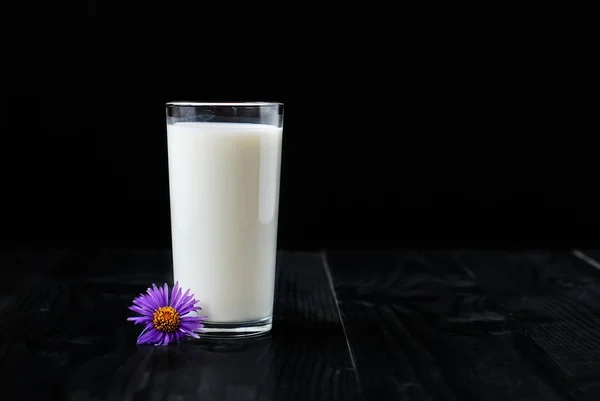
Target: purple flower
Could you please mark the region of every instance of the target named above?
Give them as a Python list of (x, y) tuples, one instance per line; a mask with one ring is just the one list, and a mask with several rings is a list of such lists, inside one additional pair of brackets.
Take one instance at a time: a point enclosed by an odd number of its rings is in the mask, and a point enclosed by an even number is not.
[(195, 338), (199, 338), (198, 332), (202, 333), (203, 323), (207, 316), (197, 316), (201, 308), (194, 305), (199, 302), (194, 299), (194, 294), (190, 294), (189, 288), (183, 295), (178, 283), (173, 287), (170, 298), (168, 285), (165, 283), (163, 288), (159, 288), (154, 284), (147, 290), (147, 294), (141, 294), (133, 300), (133, 304), (129, 309), (143, 316), (131, 317), (126, 320), (145, 325), (137, 340), (137, 344), (145, 344), (166, 345), (172, 342), (178, 342), (187, 335)]

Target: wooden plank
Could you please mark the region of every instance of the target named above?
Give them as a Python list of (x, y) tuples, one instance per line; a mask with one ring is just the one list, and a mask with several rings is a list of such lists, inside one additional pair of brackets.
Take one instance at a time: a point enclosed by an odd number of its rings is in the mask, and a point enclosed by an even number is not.
[(444, 400), (560, 400), (561, 398), (529, 362), (515, 345), (515, 322), (489, 298), (471, 274), (445, 252), (327, 252), (327, 265), (331, 272), (363, 392), (367, 399)]
[(31, 289), (48, 277), (48, 273), (59, 266), (63, 265), (69, 253), (67, 249), (26, 249), (22, 249), (0, 250), (0, 262), (2, 263), (3, 277), (0, 281), (0, 312), (16, 296)]
[(456, 260), (477, 276), (478, 281), (519, 323), (521, 333), (519, 345), (525, 354), (558, 385), (567, 398), (579, 401), (600, 399), (600, 276), (584, 262), (569, 252), (463, 252), (456, 254)]
[(600, 250), (594, 249), (574, 249), (572, 252), (573, 255), (583, 261), (589, 266), (591, 271), (590, 270), (590, 274), (600, 274)]
[[(55, 284), (29, 294), (33, 301), (15, 309), (6, 317), (8, 322), (7, 332), (16, 333), (3, 341), (11, 344), (9, 352), (0, 366), (3, 400), (38, 399), (118, 400), (207, 399), (262, 400), (354, 400), (359, 398), (358, 387), (336, 305), (319, 254), (285, 253), (279, 255), (274, 329), (271, 335), (260, 339), (230, 342), (192, 341), (168, 347), (136, 346), (135, 341), (139, 329), (126, 321), (129, 312), (126, 308), (136, 294), (143, 290), (153, 281), (161, 282), (171, 278), (167, 252), (118, 251), (89, 251), (84, 264), (94, 272), (89, 279), (81, 276)], [(102, 276), (102, 265), (110, 265)]]

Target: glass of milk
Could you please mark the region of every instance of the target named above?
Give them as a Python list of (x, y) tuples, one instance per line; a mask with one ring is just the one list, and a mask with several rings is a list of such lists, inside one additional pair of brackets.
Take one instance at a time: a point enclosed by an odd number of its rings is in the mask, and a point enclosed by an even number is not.
[(191, 289), (202, 308), (201, 314), (206, 315), (205, 336), (228, 337), (243, 337), (263, 334), (271, 331), (274, 293), (283, 116), (283, 104), (262, 102), (220, 103), (172, 102), (166, 104), (173, 266), (174, 280), (179, 282), (182, 287)]

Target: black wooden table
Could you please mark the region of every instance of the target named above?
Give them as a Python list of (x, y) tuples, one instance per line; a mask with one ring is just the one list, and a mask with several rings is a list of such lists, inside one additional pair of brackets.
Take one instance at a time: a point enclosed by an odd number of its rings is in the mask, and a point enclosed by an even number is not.
[(151, 283), (170, 281), (171, 252), (139, 250), (0, 250), (4, 279), (0, 281), (0, 400), (258, 400), (541, 400), (600, 401), (600, 262), (600, 252), (590, 250), (513, 252), (485, 251), (424, 251), (281, 253), (279, 257), (274, 329), (269, 337), (231, 342), (188, 342), (167, 347), (135, 346), (138, 327), (126, 321), (130, 301)]

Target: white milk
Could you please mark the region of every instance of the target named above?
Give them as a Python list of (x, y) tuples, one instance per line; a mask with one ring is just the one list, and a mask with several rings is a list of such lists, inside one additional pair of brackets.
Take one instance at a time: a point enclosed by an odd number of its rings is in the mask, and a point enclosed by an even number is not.
[(210, 322), (244, 322), (272, 316), (274, 288), (282, 129), (268, 125), (225, 123), (178, 123), (174, 125), (167, 125), (174, 279), (194, 293)]

